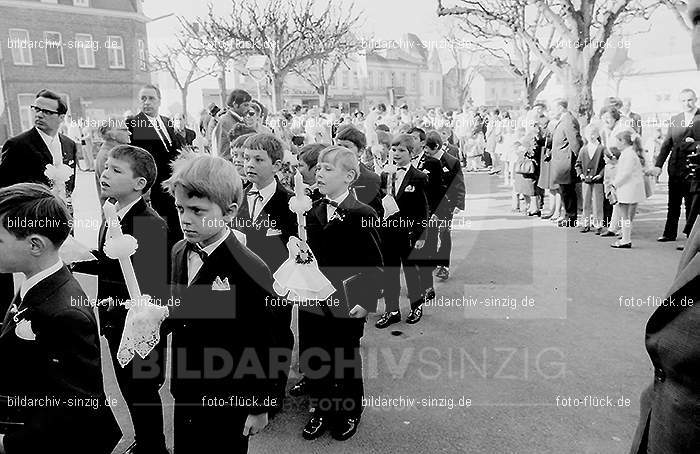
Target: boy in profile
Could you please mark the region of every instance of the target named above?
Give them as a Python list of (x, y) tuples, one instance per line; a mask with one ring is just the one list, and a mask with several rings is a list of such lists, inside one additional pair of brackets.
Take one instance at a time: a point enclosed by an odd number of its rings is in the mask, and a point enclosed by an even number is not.
[(171, 283), (174, 302), (165, 329), (172, 332), (173, 370), (171, 391), (175, 400), (174, 423), (175, 451), (179, 454), (198, 454), (212, 452), (247, 453), (248, 437), (259, 432), (267, 425), (269, 408), (276, 406), (268, 368), (270, 349), (273, 345), (270, 334), (271, 319), (265, 306), (270, 296), (272, 281), (269, 269), (259, 257), (239, 242), (229, 227), (241, 204), (243, 187), (234, 165), (224, 159), (207, 155), (196, 155), (178, 159), (173, 166), (173, 175), (162, 184), (174, 197), (184, 238), (173, 247)]
[(374, 209), (378, 216), (383, 216), (384, 209), (381, 201), (380, 180), (379, 175), (375, 173), (359, 160), (364, 153), (367, 145), (367, 140), (364, 133), (350, 124), (339, 129), (335, 139), (335, 144), (353, 151), (357, 156), (359, 164), (359, 174), (355, 182), (351, 186), (358, 200), (363, 203), (368, 205)]
[[(59, 249), (69, 235), (72, 223), (67, 206), (42, 184), (22, 183), (0, 189), (0, 273), (25, 273), (26, 278), (4, 317), (0, 332), (0, 359), (2, 363), (0, 377), (0, 454), (65, 452), (85, 454), (110, 454), (121, 437), (121, 431), (106, 401), (103, 383), (98, 327), (91, 305), (82, 289), (59, 257)], [(35, 399), (58, 403), (54, 405), (21, 404), (21, 401)], [(81, 403), (72, 406), (68, 402)]]
[[(99, 259), (95, 262), (77, 262), (72, 268), (74, 272), (98, 275), (98, 301), (111, 299), (109, 306), (100, 306), (100, 322), (102, 331), (108, 342), (117, 380), (130, 412), (134, 427), (135, 437), (134, 453), (163, 454), (167, 453), (163, 428), (163, 409), (159, 391), (165, 380), (165, 342), (159, 343), (144, 360), (137, 356), (123, 368), (119, 363), (117, 356), (128, 310), (121, 304), (130, 298), (118, 260), (107, 257), (104, 250), (108, 227), (107, 221), (103, 220), (98, 239), (98, 249), (92, 253)], [(167, 223), (144, 201), (143, 196), (153, 185), (157, 176), (156, 164), (150, 153), (141, 148), (129, 145), (120, 145), (110, 151), (100, 181), (103, 196), (114, 202), (122, 232), (134, 236), (138, 243), (138, 248), (132, 258), (133, 265), (142, 292), (151, 296), (155, 304), (167, 304), (169, 297), (168, 281), (169, 277), (169, 250), (167, 242)]]
[[(327, 300), (318, 302), (318, 306), (299, 306), (299, 330), (304, 350), (300, 354), (300, 360), (308, 372), (305, 378), (310, 381), (311, 406), (315, 411), (303, 430), (303, 437), (309, 440), (318, 438), (330, 427), (332, 436), (338, 440), (345, 440), (355, 435), (362, 411), (363, 384), (360, 345), (367, 314), (376, 310), (377, 298), (382, 271), (382, 258), (374, 225), (378, 220), (374, 210), (356, 199), (349, 189), (360, 173), (357, 154), (345, 148), (334, 146), (325, 149), (319, 156), (317, 179), (319, 191), (324, 195), (306, 215), (309, 246), (317, 259), (319, 268), (337, 290)], [(315, 362), (320, 351), (330, 361), (330, 367), (319, 368)]]

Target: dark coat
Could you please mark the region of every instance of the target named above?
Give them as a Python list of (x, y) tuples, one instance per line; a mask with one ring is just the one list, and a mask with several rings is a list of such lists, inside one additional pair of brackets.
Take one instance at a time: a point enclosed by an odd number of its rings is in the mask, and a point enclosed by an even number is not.
[(382, 197), (380, 189), (380, 179), (379, 175), (370, 170), (364, 163), (359, 163), (360, 173), (358, 179), (350, 187), (354, 189), (357, 200), (373, 208), (379, 217), (383, 216), (384, 209), (381, 201)]
[[(336, 209), (336, 215), (329, 223), (327, 219), (327, 205), (319, 202), (306, 214), (308, 237), (308, 243), (316, 258), (320, 269), (337, 290), (330, 298), (339, 300), (339, 305), (330, 307), (333, 315), (339, 318), (348, 318), (348, 311), (358, 304), (369, 312), (376, 312), (378, 290), (382, 285), (381, 281), (383, 262), (379, 242), (379, 235), (376, 229), (371, 223), (378, 220), (377, 215), (371, 207), (359, 201), (350, 193)], [(359, 276), (350, 288), (360, 289), (360, 293), (351, 295), (352, 300), (348, 301), (343, 291), (343, 281), (354, 276)]]
[[(36, 128), (31, 129), (7, 140), (3, 146), (0, 161), (0, 187), (4, 187), (19, 183), (38, 183), (50, 186), (50, 181), (44, 174), (46, 165), (53, 164), (53, 158), (50, 151), (47, 147)], [(60, 141), (63, 155), (63, 163), (67, 165), (73, 169), (73, 174), (66, 183), (66, 192), (69, 197), (75, 188), (76, 166), (76, 144), (68, 137), (59, 133), (58, 137)]]
[[(646, 348), (654, 368), (654, 380), (642, 394), (640, 408), (640, 420), (632, 443), (631, 454), (683, 454), (697, 451), (700, 446), (700, 342), (700, 272), (700, 223), (695, 223), (683, 253), (675, 280), (667, 294), (667, 304), (658, 307), (649, 320), (646, 329)], [(683, 304), (684, 301), (692, 301), (693, 305)]]
[(414, 162), (416, 169), (424, 173), (428, 179), (427, 185), (425, 188), (429, 206), (429, 215), (434, 214), (443, 198), (443, 193), (441, 188), (442, 184), (442, 167), (440, 161), (424, 153), (417, 162)]
[[(269, 269), (261, 259), (236, 239), (232, 232), (228, 237), (206, 260), (189, 287), (188, 283), (186, 241), (182, 240), (173, 247), (171, 280), (174, 303), (164, 329), (172, 332), (172, 368), (171, 391), (177, 403), (191, 403), (201, 405), (202, 396), (239, 397), (257, 397), (257, 404), (244, 407), (250, 414), (258, 414), (270, 410), (264, 404), (266, 397), (274, 395), (274, 382), (269, 379), (269, 355), (273, 340), (269, 329), (272, 324), (271, 311), (266, 310), (272, 290), (272, 279)], [(217, 277), (229, 282), (230, 290), (214, 290), (212, 286)]]
[[(402, 224), (409, 227), (401, 227), (383, 228), (382, 233), (390, 234), (391, 231), (402, 230), (407, 230), (412, 244), (421, 238), (429, 217), (429, 208), (426, 190), (428, 183), (428, 178), (425, 174), (414, 167), (410, 166), (405, 175), (400, 187), (396, 188), (396, 193), (394, 196), (400, 211), (394, 215), (390, 216), (387, 220), (398, 224), (399, 220), (403, 220)], [(382, 173), (381, 178), (383, 190), (388, 194), (392, 192), (392, 187), (391, 180), (388, 173)]]
[[(659, 155), (654, 166), (661, 168), (668, 158), (668, 171), (669, 179), (678, 182), (683, 181), (688, 177), (689, 171), (687, 164), (687, 156), (695, 151), (696, 141), (700, 140), (700, 133), (694, 125), (700, 124), (700, 109), (697, 109), (691, 125), (685, 125), (683, 112), (672, 117), (668, 131), (664, 140), (661, 145)], [(687, 141), (688, 137), (692, 140)]]
[(455, 207), (461, 210), (465, 210), (465, 199), (466, 191), (464, 177), (460, 163), (458, 159), (447, 153), (443, 153), (440, 158), (441, 170), (441, 198), (436, 213), (441, 218), (451, 217)]
[[(15, 323), (9, 310), (5, 316), (0, 335), (0, 357), (3, 363), (0, 379), (0, 395), (51, 398), (56, 405), (23, 406), (20, 419), (25, 425), (3, 438), (8, 454), (40, 454), (52, 452), (66, 452), (86, 454), (110, 454), (120, 438), (121, 432), (110, 408), (105, 404), (100, 347), (97, 323), (87, 296), (65, 266), (28, 290), (19, 308), (28, 308), (23, 317), (30, 321), (37, 340), (31, 341), (20, 339), (15, 333)], [(0, 413), (4, 410), (0, 404)]]
[(567, 111), (563, 114), (555, 128), (552, 137), (551, 162), (551, 180), (553, 184), (568, 184), (575, 183), (575, 174), (574, 165), (578, 156), (579, 151), (582, 145), (579, 122), (571, 113)]

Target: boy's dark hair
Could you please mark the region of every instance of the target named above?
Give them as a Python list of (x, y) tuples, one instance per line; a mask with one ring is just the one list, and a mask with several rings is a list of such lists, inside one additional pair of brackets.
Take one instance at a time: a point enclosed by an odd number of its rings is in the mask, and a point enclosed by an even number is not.
[(329, 147), (329, 145), (320, 143), (314, 143), (312, 144), (308, 144), (301, 148), (298, 155), (298, 159), (304, 161), (309, 168), (310, 169), (314, 167), (318, 162), (318, 158), (321, 151)]
[(240, 105), (241, 103), (250, 102), (252, 99), (252, 97), (247, 91), (239, 89), (235, 89), (228, 95), (226, 104), (231, 107), (235, 105)]
[(68, 110), (68, 107), (65, 101), (61, 96), (54, 92), (50, 90), (46, 89), (42, 89), (36, 94), (35, 99), (41, 97), (56, 100), (58, 104), (57, 113), (60, 115), (66, 114)]
[(431, 150), (436, 150), (442, 147), (443, 141), (441, 135), (437, 131), (431, 130), (426, 135), (426, 146)]
[(268, 133), (259, 133), (252, 136), (246, 140), (243, 147), (252, 150), (262, 150), (266, 151), (273, 164), (278, 161), (282, 161), (284, 156), (283, 144), (279, 138), (272, 134)]
[(254, 129), (242, 123), (236, 123), (233, 127), (228, 133), (229, 141), (231, 142), (235, 141), (239, 137), (248, 134), (254, 133), (258, 132)]
[(336, 135), (336, 140), (343, 140), (351, 142), (357, 147), (358, 151), (362, 151), (366, 147), (367, 143), (365, 134), (361, 131), (352, 125), (345, 125), (339, 129)]
[(133, 175), (136, 177), (144, 178), (146, 181), (146, 185), (141, 193), (146, 193), (153, 185), (157, 178), (157, 167), (154, 158), (149, 152), (142, 148), (130, 145), (118, 145), (109, 151), (109, 157), (129, 162)]
[(424, 130), (420, 128), (416, 127), (412, 127), (408, 132), (408, 134), (412, 135), (414, 132), (418, 132), (419, 134), (419, 139), (422, 143), (423, 142), (426, 140), (426, 134)]
[(415, 137), (409, 134), (399, 134), (393, 138), (391, 145), (394, 146), (398, 146), (403, 145), (407, 148), (410, 153), (415, 146), (416, 141)]
[(53, 194), (46, 186), (35, 183), (20, 183), (0, 189), (0, 217), (3, 227), (17, 239), (24, 239), (33, 234), (44, 236), (50, 240), (57, 250), (69, 236), (72, 225), (72, 219), (67, 207), (64, 202)]
[(376, 130), (379, 131), (381, 130), (382, 131), (389, 133), (390, 131), (390, 129), (388, 125), (384, 124), (380, 124), (376, 126)]

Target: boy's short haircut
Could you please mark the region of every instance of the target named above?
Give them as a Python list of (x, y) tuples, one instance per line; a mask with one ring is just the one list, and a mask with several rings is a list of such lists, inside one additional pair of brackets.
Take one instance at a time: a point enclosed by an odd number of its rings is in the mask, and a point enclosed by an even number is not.
[(388, 149), (389, 147), (390, 149), (392, 142), (392, 136), (390, 133), (382, 131), (377, 131), (377, 135), (378, 143), (382, 145), (386, 145)]
[(318, 162), (319, 156), (321, 151), (329, 147), (329, 145), (320, 143), (315, 143), (313, 144), (309, 144), (302, 147), (298, 154), (298, 158), (300, 161), (304, 161), (309, 169), (313, 168)]
[(403, 145), (407, 148), (409, 152), (412, 151), (415, 145), (416, 141), (415, 137), (409, 134), (400, 134), (393, 138), (391, 145), (394, 146), (398, 146)]
[(336, 136), (336, 140), (342, 140), (351, 142), (357, 147), (358, 151), (362, 151), (366, 147), (367, 143), (366, 137), (364, 133), (352, 125), (345, 125), (338, 130)]
[(65, 203), (51, 192), (46, 186), (35, 183), (20, 183), (0, 189), (0, 217), (3, 227), (17, 239), (24, 239), (33, 234), (43, 236), (49, 239), (57, 250), (70, 235), (72, 224), (71, 216)]
[(256, 132), (252, 132), (250, 133), (244, 134), (238, 137), (231, 141), (230, 146), (230, 147), (235, 148), (239, 148), (243, 149), (245, 144), (246, 140), (252, 137), (256, 134), (258, 134)]
[(388, 125), (382, 123), (382, 124), (377, 125), (376, 128), (377, 131), (383, 131), (389, 133), (390, 131), (390, 129)]
[(256, 133), (257, 131), (253, 128), (241, 123), (237, 123), (228, 133), (228, 137), (230, 142), (232, 142), (239, 137), (248, 134)]
[(328, 146), (321, 151), (318, 157), (318, 163), (324, 162), (328, 162), (347, 171), (352, 171), (356, 174), (353, 182), (356, 181), (360, 174), (359, 161), (356, 154), (347, 148), (339, 146)]
[(437, 131), (431, 130), (426, 135), (426, 146), (431, 150), (436, 150), (443, 146), (443, 142), (442, 137)]
[(128, 162), (135, 177), (144, 178), (146, 181), (146, 185), (141, 192), (146, 193), (153, 185), (157, 178), (157, 167), (153, 156), (145, 149), (130, 145), (125, 144), (114, 147), (109, 153), (110, 158), (122, 160)]
[(426, 134), (424, 130), (420, 128), (416, 127), (412, 127), (408, 132), (408, 134), (413, 134), (414, 132), (418, 132), (420, 141), (423, 142), (424, 142), (426, 138)]
[(279, 161), (282, 161), (284, 157), (284, 146), (280, 139), (274, 135), (269, 133), (257, 133), (246, 140), (243, 147), (252, 150), (262, 150), (266, 151), (273, 164)]
[(178, 158), (172, 165), (173, 172), (171, 177), (163, 182), (163, 188), (174, 196), (176, 188), (180, 187), (185, 190), (189, 197), (207, 198), (221, 208), (223, 213), (228, 212), (230, 205), (235, 202), (240, 208), (243, 196), (242, 185), (237, 169), (232, 163), (222, 158), (209, 155), (198, 154)]

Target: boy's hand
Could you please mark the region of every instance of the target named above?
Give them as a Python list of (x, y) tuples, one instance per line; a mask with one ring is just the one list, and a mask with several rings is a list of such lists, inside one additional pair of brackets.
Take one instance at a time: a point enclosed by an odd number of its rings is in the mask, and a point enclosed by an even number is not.
[(0, 434), (0, 454), (6, 454), (6, 452), (4, 446), (4, 434)]
[(586, 178), (584, 174), (580, 174), (579, 177), (581, 181), (585, 181), (585, 177)]
[(417, 240), (414, 246), (416, 250), (417, 249), (422, 249), (425, 243), (425, 240)]
[(103, 299), (97, 302), (97, 306), (106, 308), (107, 312), (112, 311), (121, 305), (116, 301), (110, 297), (106, 299)]
[(256, 434), (263, 430), (267, 426), (268, 422), (268, 413), (263, 413), (258, 415), (249, 414), (245, 422), (243, 434), (245, 436), (251, 436)]
[(361, 306), (357, 305), (353, 307), (353, 308), (349, 313), (350, 317), (353, 318), (363, 318), (367, 316), (368, 312), (368, 311)]

